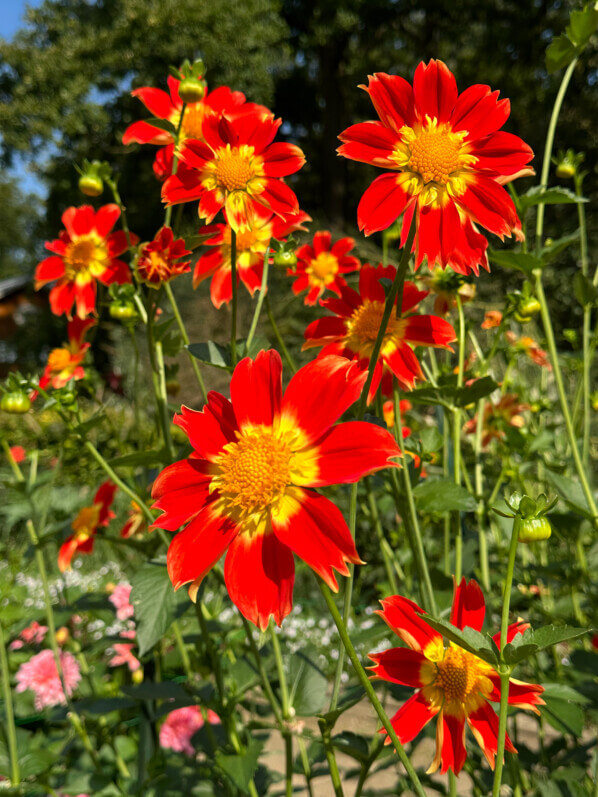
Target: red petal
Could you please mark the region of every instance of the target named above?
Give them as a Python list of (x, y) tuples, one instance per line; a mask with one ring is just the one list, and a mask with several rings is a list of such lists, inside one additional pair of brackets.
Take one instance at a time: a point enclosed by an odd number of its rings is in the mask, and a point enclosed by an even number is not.
[(310, 481), (309, 486), (318, 487), (334, 484), (353, 483), (366, 475), (391, 466), (398, 467), (398, 463), (390, 461), (390, 457), (400, 457), (400, 450), (394, 438), (387, 430), (368, 422), (355, 421), (340, 424), (332, 428), (313, 451), (317, 459), (318, 475), (314, 481)]
[[(509, 705), (539, 713), (536, 706), (545, 704), (541, 696), (545, 688), (540, 685), (527, 683), (514, 679), (510, 679), (508, 701)], [(500, 702), (501, 689), (500, 688), (500, 678), (498, 673), (494, 673), (489, 676), (493, 684), (493, 690), (487, 698), (494, 702)]]
[(385, 168), (397, 169), (397, 163), (390, 157), (400, 139), (397, 133), (379, 122), (369, 121), (352, 125), (341, 133), (339, 137), (343, 143), (336, 151), (343, 157)]
[(137, 121), (132, 124), (125, 130), (122, 141), (124, 145), (128, 145), (132, 143), (161, 145), (172, 143), (173, 138), (171, 134), (156, 127), (145, 121)]
[(263, 631), (267, 628), (271, 615), (279, 626), (292, 609), (292, 595), (294, 580), (294, 564), (292, 552), (287, 546), (280, 542), (274, 533), (267, 531), (253, 533), (241, 532), (230, 545), (225, 562), (224, 575), (227, 588), (231, 599), (243, 615)]
[(525, 167), (533, 157), (534, 153), (530, 147), (519, 137), (506, 132), (500, 131), (474, 144), (471, 149), (471, 154), (477, 157), (476, 169), (488, 169), (502, 175), (510, 175), (515, 174)]
[(465, 737), (465, 715), (454, 715), (450, 713), (449, 714), (445, 708), (442, 712), (437, 729), (437, 746), (440, 741), (441, 757), (441, 773), (444, 774), (448, 769), (452, 769), (455, 774), (459, 774), (466, 760)]
[(185, 406), (181, 407), (181, 414), (174, 416), (174, 423), (184, 430), (187, 435), (192, 446), (202, 458), (212, 461), (220, 454), (224, 445), (237, 439), (235, 433), (238, 429), (232, 405), (225, 397), (212, 390), (208, 395), (208, 402), (201, 411), (195, 411)]
[(415, 120), (415, 113), (412, 87), (406, 80), (399, 76), (382, 73), (376, 73), (369, 77), (368, 87), (363, 87), (368, 93), (381, 120), (384, 124), (398, 133), (405, 124), (411, 126)]
[(170, 492), (201, 484), (208, 476), (207, 470), (208, 464), (205, 460), (190, 458), (178, 461), (164, 468), (156, 478), (152, 487), (152, 498), (159, 499)]
[(359, 228), (368, 236), (375, 232), (385, 229), (391, 225), (403, 211), (410, 198), (398, 182), (398, 176), (394, 173), (384, 173), (374, 180), (363, 195), (359, 203), (357, 214)]
[[(480, 707), (471, 713), (467, 717), (468, 724), (491, 768), (494, 769), (497, 750), (498, 734), (498, 716), (489, 704), (485, 700)], [(517, 752), (507, 734), (506, 739), (506, 750), (513, 753)]]
[(476, 581), (472, 579), (468, 582), (463, 577), (461, 582), (456, 586), (453, 601), (450, 619), (451, 623), (461, 629), (466, 627), (470, 627), (477, 631), (481, 631), (485, 616), (485, 602), (483, 593)]
[[(518, 620), (518, 621), (508, 626), (506, 643), (510, 643), (516, 635), (520, 633), (523, 634), (530, 626), (530, 624), (522, 620)], [(499, 631), (492, 637), (497, 646), (500, 647), (501, 632)]]
[[(414, 739), (431, 719), (436, 716), (438, 710), (430, 706), (423, 696), (421, 691), (418, 691), (410, 698), (406, 702), (391, 719), (391, 723), (401, 743), (406, 744)], [(391, 742), (387, 736), (387, 743)]]
[(290, 549), (308, 564), (326, 583), (334, 591), (339, 590), (333, 569), (346, 576), (350, 574), (345, 562), (360, 563), (351, 533), (340, 510), (325, 497), (317, 493), (299, 488), (293, 488), (287, 492), (283, 511), (277, 516), (272, 518), (274, 532), (279, 541)]
[(510, 104), (508, 99), (498, 101), (499, 91), (491, 92), (488, 86), (479, 83), (469, 87), (459, 95), (451, 116), (451, 125), (454, 131), (468, 131), (467, 140), (478, 139), (490, 134), (501, 128), (508, 118), (510, 111)]
[(270, 177), (278, 178), (287, 176), (296, 172), (301, 169), (305, 162), (305, 158), (301, 149), (297, 146), (283, 142), (279, 142), (270, 145), (263, 154), (264, 164), (264, 173)]
[[(206, 189), (202, 185), (199, 174), (188, 169), (169, 177), (163, 184), (161, 193), (163, 201), (168, 205), (172, 205), (199, 199), (206, 193)], [(218, 208), (211, 217), (211, 219), (220, 208), (218, 204)]]
[[(332, 247), (331, 252), (340, 260), (344, 258), (355, 246), (355, 239), (350, 237), (346, 237), (338, 240)], [(356, 260), (358, 258), (350, 258)]]
[(43, 284), (58, 279), (64, 275), (65, 269), (63, 259), (57, 256), (52, 256), (47, 258), (46, 258), (37, 265), (34, 277), (36, 283)]
[(89, 314), (94, 312), (96, 301), (96, 287), (95, 282), (89, 282), (80, 287), (75, 283), (74, 297), (76, 304), (76, 313), (81, 319), (86, 318)]
[[(307, 341), (313, 341), (312, 345), (322, 345), (326, 343), (336, 341), (345, 337), (347, 330), (346, 322), (342, 318), (328, 316), (314, 320), (309, 324), (305, 331), (304, 336)], [(308, 285), (306, 284), (298, 289), (302, 290)]]
[(212, 480), (207, 476), (203, 480), (199, 480), (191, 486), (178, 486), (158, 499), (151, 508), (163, 512), (152, 526), (170, 531), (176, 531), (182, 526), (195, 518), (197, 514), (205, 509), (210, 497), (209, 487)]
[(466, 209), (472, 216), (474, 221), (478, 222), (486, 228), (500, 237), (509, 236), (519, 223), (515, 207), (507, 192), (496, 181), (481, 174), (477, 174), (475, 180), (469, 183), (465, 192), (457, 198), (458, 203)]
[(450, 343), (457, 340), (454, 329), (448, 321), (439, 317), (430, 315), (414, 315), (405, 318), (404, 340), (414, 345), (434, 346), (446, 348), (450, 350)]
[(366, 264), (361, 271), (359, 277), (359, 291), (362, 301), (367, 300), (384, 304), (386, 299), (386, 295), (380, 279), (385, 278), (393, 281), (396, 275), (396, 270), (394, 266), (381, 266), (374, 267)]
[(420, 673), (422, 664), (428, 661), (421, 652), (407, 648), (391, 648), (380, 653), (370, 654), (370, 658), (377, 664), (371, 668), (376, 677), (398, 684), (413, 687), (418, 687), (422, 686)]
[(283, 397), (281, 422), (290, 428), (300, 430), (302, 443), (304, 447), (318, 440), (333, 424), (360, 396), (367, 374), (359, 369), (358, 365), (342, 357), (326, 356), (318, 358), (300, 369), (291, 379)]
[[(113, 203), (110, 203), (99, 208), (95, 215), (95, 228), (100, 236), (105, 238), (109, 234), (120, 215), (121, 212), (119, 206)], [(120, 254), (124, 249), (119, 252), (113, 252), (113, 254)]]
[(314, 234), (313, 243), (313, 255), (316, 257), (323, 252), (329, 252), (331, 244), (331, 233), (328, 231), (319, 231)]
[(122, 230), (118, 230), (110, 235), (107, 240), (108, 248), (108, 252), (111, 257), (116, 257), (125, 252), (128, 248), (130, 240), (131, 245), (135, 245), (138, 241), (138, 237), (130, 233), (129, 234), (129, 240), (127, 240), (127, 234)]
[(138, 98), (150, 112), (153, 116), (163, 119), (168, 119), (176, 110), (168, 93), (160, 89), (151, 87), (142, 87), (131, 92), (132, 96)]
[(213, 512), (213, 508), (209, 505), (186, 528), (174, 537), (168, 549), (167, 558), (168, 573), (175, 589), (187, 583), (203, 578), (219, 559), (238, 534), (238, 528), (229, 518), (220, 516)]
[(70, 568), (72, 559), (79, 546), (79, 543), (75, 535), (70, 535), (61, 546), (58, 553), (58, 565), (60, 572), (64, 572)]
[(273, 350), (259, 352), (254, 360), (248, 357), (239, 362), (234, 371), (230, 385), (231, 399), (239, 429), (242, 431), (245, 426), (251, 426), (262, 425), (271, 427), (280, 414), (282, 397), (282, 363), (279, 353)]
[(61, 281), (51, 290), (49, 296), (51, 311), (56, 315), (60, 315), (64, 313), (69, 314), (71, 310), (75, 297), (76, 288), (74, 283)]
[(75, 238), (90, 232), (94, 227), (95, 214), (91, 205), (85, 205), (78, 208), (72, 207), (67, 208), (62, 215), (62, 221), (70, 237)]
[(416, 380), (424, 380), (424, 376), (416, 356), (407, 343), (401, 343), (394, 348), (384, 352), (382, 358), (397, 378), (403, 387), (412, 388)]
[(263, 189), (253, 197), (254, 199), (270, 209), (278, 215), (282, 217), (299, 212), (299, 204), (296, 195), (289, 186), (284, 183), (279, 179), (267, 177), (259, 179), (263, 185)]
[(225, 303), (229, 303), (232, 298), (232, 274), (230, 269), (221, 268), (215, 272), (212, 278), (210, 286), (210, 295), (213, 306), (219, 309)]
[(205, 219), (206, 223), (210, 223), (223, 207), (223, 204), (219, 198), (216, 191), (204, 191), (201, 195), (200, 201), (198, 207), (198, 213), (199, 217)]
[(402, 596), (393, 596), (381, 601), (383, 609), (378, 612), (389, 626), (411, 649), (416, 650), (426, 655), (426, 650), (431, 646), (443, 646), (442, 636), (428, 625), (421, 615), (424, 611), (416, 603)]
[(420, 119), (425, 120), (426, 115), (437, 119), (439, 123), (447, 122), (452, 112), (458, 96), (457, 85), (453, 74), (442, 61), (432, 59), (427, 66), (422, 62), (418, 65), (414, 77), (413, 90), (416, 110)]
[(429, 291), (420, 291), (413, 282), (406, 281), (404, 284), (401, 313), (404, 315), (408, 312), (412, 310), (428, 295)]

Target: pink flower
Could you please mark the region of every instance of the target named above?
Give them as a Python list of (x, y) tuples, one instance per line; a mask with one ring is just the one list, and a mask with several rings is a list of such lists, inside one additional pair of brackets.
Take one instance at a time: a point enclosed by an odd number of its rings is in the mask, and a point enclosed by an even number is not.
[(112, 667), (127, 664), (131, 672), (133, 672), (141, 667), (141, 665), (139, 660), (133, 655), (132, 650), (134, 646), (133, 644), (123, 643), (115, 643), (113, 646), (114, 654), (108, 665)]
[(133, 616), (134, 612), (134, 608), (130, 602), (131, 585), (125, 583), (117, 584), (109, 598), (110, 602), (115, 606), (117, 619), (123, 621)]
[(136, 631), (134, 627), (126, 630), (121, 631), (119, 635), (122, 638), (127, 639), (134, 640), (136, 636)]
[[(35, 708), (39, 711), (46, 707), (66, 704), (66, 698), (60, 680), (52, 650), (44, 650), (21, 665), (16, 675), (17, 684), (16, 692), (22, 692), (29, 688), (35, 692)], [(71, 696), (81, 678), (79, 666), (74, 656), (68, 652), (60, 652), (60, 659), (67, 695)]]
[[(165, 721), (160, 730), (159, 739), (161, 747), (184, 753), (191, 756), (195, 753), (191, 743), (191, 737), (203, 726), (204, 722), (199, 706), (194, 705), (177, 709), (168, 714)], [(208, 721), (212, 724), (219, 724), (220, 720), (217, 714), (210, 709), (207, 713)]]
[(49, 627), (41, 625), (36, 621), (33, 621), (30, 625), (21, 631), (19, 638), (10, 643), (9, 648), (11, 650), (21, 649), (25, 644), (34, 644), (38, 645), (42, 643)]

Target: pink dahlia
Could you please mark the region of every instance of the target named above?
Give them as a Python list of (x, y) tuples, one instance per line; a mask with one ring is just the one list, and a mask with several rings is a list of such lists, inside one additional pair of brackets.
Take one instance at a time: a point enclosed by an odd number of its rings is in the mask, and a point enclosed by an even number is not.
[(116, 586), (109, 597), (109, 601), (112, 603), (116, 610), (117, 619), (123, 621), (128, 619), (134, 615), (134, 608), (130, 602), (131, 585), (126, 583), (121, 583)]
[[(30, 688), (35, 694), (35, 708), (39, 711), (46, 707), (66, 704), (66, 698), (61, 683), (52, 650), (44, 650), (21, 665), (16, 675), (17, 684), (16, 692), (22, 692)], [(68, 652), (60, 652), (60, 659), (67, 695), (71, 696), (81, 678), (79, 666), (74, 656)]]
[[(191, 743), (191, 738), (205, 724), (199, 706), (194, 705), (176, 709), (168, 714), (165, 721), (160, 730), (159, 739), (161, 747), (184, 753), (191, 756), (195, 753)], [(208, 721), (212, 724), (220, 724), (220, 718), (211, 709), (207, 713)]]

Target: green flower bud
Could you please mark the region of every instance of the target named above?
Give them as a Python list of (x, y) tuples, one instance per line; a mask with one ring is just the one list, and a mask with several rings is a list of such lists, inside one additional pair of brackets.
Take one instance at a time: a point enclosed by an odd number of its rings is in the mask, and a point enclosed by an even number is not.
[(102, 194), (104, 187), (102, 179), (99, 176), (91, 174), (83, 174), (80, 178), (78, 184), (79, 189), (85, 196), (96, 197)]
[(1, 410), (11, 414), (23, 414), (29, 411), (31, 404), (29, 397), (25, 393), (19, 392), (10, 392), (4, 394), (0, 402), (0, 408)]
[(520, 518), (518, 529), (518, 540), (523, 543), (527, 543), (545, 540), (551, 536), (552, 528), (548, 519), (544, 516), (535, 517)]
[(179, 95), (182, 101), (187, 104), (199, 102), (205, 95), (205, 84), (196, 78), (192, 77), (187, 77), (180, 82), (179, 89)]
[(117, 300), (112, 302), (109, 307), (109, 314), (113, 319), (125, 322), (136, 319), (138, 315), (136, 307), (132, 301), (121, 301)]
[(291, 251), (280, 250), (274, 254), (273, 262), (276, 267), (295, 269), (297, 262), (297, 258), (295, 252)]

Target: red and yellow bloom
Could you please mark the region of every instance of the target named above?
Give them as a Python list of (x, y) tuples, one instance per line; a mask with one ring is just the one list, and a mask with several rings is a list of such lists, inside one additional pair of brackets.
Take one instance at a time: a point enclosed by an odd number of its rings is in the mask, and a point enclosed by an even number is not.
[(107, 526), (115, 515), (110, 509), (117, 488), (112, 482), (106, 481), (100, 485), (96, 493), (91, 506), (83, 507), (72, 523), (73, 534), (67, 538), (60, 548), (58, 556), (58, 565), (61, 572), (63, 572), (71, 567), (72, 558), (76, 554), (89, 554), (93, 551), (96, 533), (99, 528)]
[(186, 247), (184, 239), (175, 239), (171, 227), (162, 227), (156, 234), (153, 240), (141, 246), (135, 265), (135, 271), (139, 280), (152, 287), (158, 288), (162, 284), (184, 273), (190, 272), (190, 260), (182, 261), (181, 258), (193, 254)]
[[(395, 266), (373, 266), (366, 264), (360, 271), (359, 292), (345, 286), (340, 287), (341, 297), (322, 300), (320, 304), (337, 315), (316, 319), (306, 327), (303, 349), (324, 346), (320, 355), (335, 354), (358, 360), (361, 367), (367, 369), (384, 313), (386, 297), (381, 278), (393, 280), (396, 273)], [(446, 320), (430, 315), (407, 315), (427, 296), (427, 292), (418, 290), (412, 282), (405, 282), (401, 312), (397, 313), (396, 303), (392, 311), (384, 337), (367, 401), (372, 401), (385, 372), (389, 376), (394, 373), (403, 389), (411, 389), (417, 379), (425, 378), (411, 346), (433, 346), (451, 350), (450, 343), (456, 340), (453, 327)]]
[[(86, 375), (82, 363), (91, 343), (83, 342), (88, 329), (96, 324), (95, 319), (85, 319), (75, 318), (68, 323), (67, 330), (69, 341), (64, 347), (53, 349), (49, 354), (47, 364), (39, 383), (39, 388), (44, 389), (49, 386), (56, 389), (62, 388), (71, 380), (80, 380)], [(38, 394), (35, 390), (31, 397), (32, 401)]]
[[(273, 115), (264, 106), (248, 103), (243, 93), (224, 86), (205, 94), (200, 101), (187, 104), (179, 136), (181, 142), (188, 139), (203, 140), (202, 128), (205, 119), (212, 116), (219, 117), (224, 114), (232, 115), (257, 112), (267, 116)], [(150, 121), (137, 121), (128, 127), (123, 136), (123, 144), (137, 143), (157, 145), (161, 147), (157, 152), (153, 167), (155, 175), (162, 181), (172, 174), (174, 150), (174, 135), (153, 125)], [(168, 120), (174, 127), (178, 129), (183, 103), (179, 95), (180, 81), (170, 75), (167, 80), (169, 91), (151, 87), (142, 87), (133, 91), (132, 96), (140, 100), (155, 118)]]
[[(443, 637), (426, 622), (423, 609), (412, 601), (399, 595), (381, 601), (383, 609), (378, 612), (407, 647), (394, 648), (369, 656), (375, 663), (373, 670), (377, 678), (419, 689), (390, 720), (402, 744), (412, 741), (431, 719), (437, 716), (436, 741), (436, 754), (428, 772), (451, 770), (458, 775), (466, 760), (465, 737), (465, 722), (469, 727), (493, 769), (497, 748), (498, 718), (489, 702), (500, 702), (500, 676), (493, 667), (472, 653), (451, 642), (446, 648)], [(476, 581), (463, 579), (455, 590), (450, 622), (461, 629), (468, 627), (481, 631), (485, 616), (485, 603), (483, 594)], [(508, 701), (509, 705), (538, 712), (537, 706), (543, 704), (541, 686), (510, 679)], [(507, 642), (530, 626), (526, 623), (517, 622), (508, 627)], [(517, 752), (507, 735), (506, 751)], [(500, 646), (500, 632), (494, 636), (495, 643)]]
[(535, 340), (529, 336), (522, 336), (518, 338), (512, 331), (507, 331), (505, 336), (508, 343), (517, 351), (526, 354), (533, 362), (541, 367), (547, 368), (548, 371), (552, 370), (552, 366), (547, 352), (541, 348)]
[[(282, 240), (295, 231), (305, 229), (302, 224), (312, 219), (303, 211), (281, 218), (265, 208), (257, 206), (254, 226), (249, 230), (238, 234), (236, 240), (236, 251), (237, 283), (241, 280), (252, 296), (261, 285), (265, 252), (271, 239)], [(231, 226), (220, 223), (201, 228), (202, 236), (207, 236), (204, 245), (210, 247), (209, 251), (202, 255), (197, 262), (193, 275), (193, 284), (195, 288), (204, 280), (211, 277), (210, 294), (213, 305), (219, 309), (223, 303), (231, 302), (232, 294), (231, 259)]]
[(191, 139), (183, 143), (180, 152), (181, 163), (176, 175), (169, 177), (162, 187), (162, 199), (169, 205), (199, 200), (198, 215), (209, 224), (221, 209), (225, 208), (228, 222), (235, 232), (245, 232), (260, 222), (258, 207), (263, 206), (282, 217), (299, 213), (297, 196), (281, 179), (299, 170), (305, 162), (304, 154), (297, 146), (282, 142), (272, 143), (282, 121), (256, 112), (232, 118), (212, 116), (205, 119), (202, 127), (203, 141)]
[[(493, 439), (502, 440), (506, 437), (506, 429), (509, 425), (514, 428), (522, 428), (525, 424), (525, 419), (521, 413), (530, 409), (529, 405), (520, 401), (519, 397), (514, 394), (505, 394), (495, 403), (489, 401), (485, 404), (482, 421), (483, 425), (482, 446), (486, 448)], [(478, 414), (464, 424), (463, 430), (465, 434), (475, 434), (477, 426)]]
[(355, 124), (338, 136), (343, 143), (338, 152), (345, 157), (390, 170), (375, 179), (363, 196), (358, 207), (358, 225), (368, 235), (387, 228), (403, 213), (402, 244), (406, 241), (414, 214), (416, 218), (416, 237), (413, 246), (417, 268), (425, 256), (431, 269), (437, 264), (464, 274), (488, 267), (487, 240), (477, 229), (478, 224), (501, 238), (512, 235), (521, 236), (521, 225), (512, 201), (502, 185), (523, 173), (533, 173), (527, 165), (533, 156), (532, 150), (517, 136), (500, 130), (509, 116), (510, 104), (486, 85), (476, 84), (459, 94), (454, 76), (442, 61), (432, 60), (417, 67), (412, 86), (402, 77), (380, 73), (370, 76), (367, 91), (381, 120)]
[[(52, 312), (58, 316), (65, 312), (70, 318), (73, 305), (77, 316), (83, 319), (96, 310), (96, 284), (98, 280), (105, 285), (126, 283), (131, 281), (129, 266), (117, 258), (128, 249), (127, 237), (123, 231), (110, 232), (120, 215), (120, 210), (116, 204), (107, 204), (96, 211), (89, 205), (68, 208), (62, 215), (62, 221), (65, 227), (57, 239), (44, 245), (54, 254), (38, 264), (35, 273), (36, 289), (47, 283), (56, 281), (56, 285), (50, 290), (50, 304)], [(131, 234), (131, 243), (136, 243), (138, 238)]]
[(304, 244), (296, 250), (297, 264), (295, 269), (289, 269), (286, 274), (297, 277), (292, 287), (293, 293), (297, 295), (306, 289), (308, 291), (305, 301), (305, 305), (315, 305), (326, 289), (340, 295), (340, 288), (347, 284), (342, 275), (358, 270), (361, 265), (359, 258), (348, 254), (355, 246), (355, 239), (348, 237), (338, 240), (331, 247), (331, 234), (327, 231), (317, 231), (314, 236), (312, 245)]
[(172, 541), (167, 556), (168, 572), (176, 589), (191, 581), (190, 595), (194, 599), (201, 580), (226, 550), (224, 575), (230, 598), (246, 618), (265, 630), (271, 615), (279, 625), (292, 608), (295, 552), (336, 592), (338, 588), (334, 570), (348, 576), (347, 562), (361, 563), (341, 510), (312, 488), (357, 481), (361, 476), (395, 464), (389, 459), (400, 455), (396, 442), (387, 431), (367, 422), (333, 423), (359, 398), (366, 376), (355, 364), (338, 357), (319, 358), (299, 370), (282, 394), (282, 358), (273, 350), (239, 362), (230, 381), (231, 402), (217, 392), (210, 392), (207, 404), (200, 413), (184, 407), (174, 422), (186, 432), (194, 449), (191, 456), (164, 469), (153, 485), (154, 507), (163, 513), (155, 525), (172, 531), (187, 525)]

